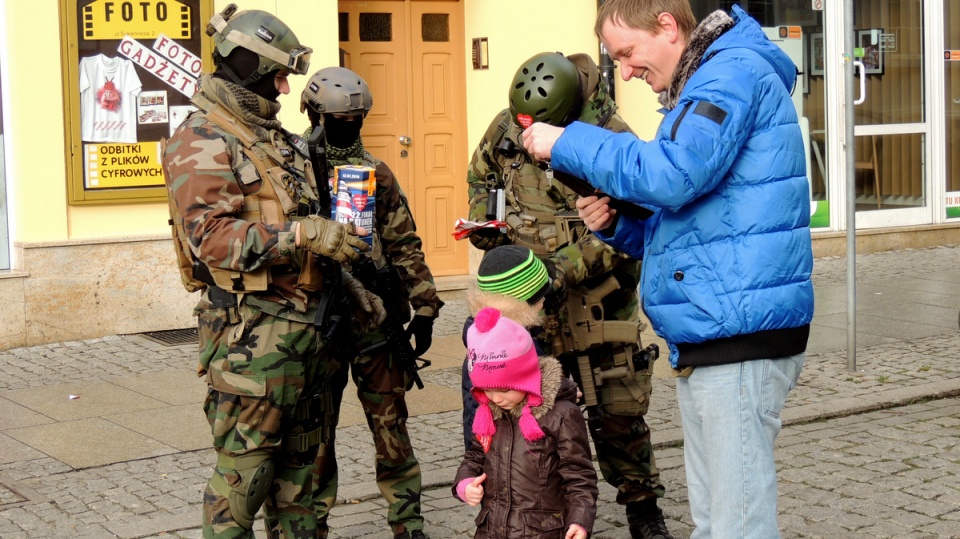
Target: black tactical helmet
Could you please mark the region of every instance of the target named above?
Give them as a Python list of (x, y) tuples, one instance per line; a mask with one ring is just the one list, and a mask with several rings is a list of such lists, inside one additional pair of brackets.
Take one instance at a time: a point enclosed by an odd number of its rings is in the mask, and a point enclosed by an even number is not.
[(514, 75), (509, 94), (509, 106), (512, 120), (524, 127), (517, 115), (529, 116), (532, 122), (543, 122), (557, 126), (565, 126), (579, 116), (581, 104), (581, 84), (579, 72), (575, 66), (559, 52), (546, 52), (535, 55), (523, 63)]
[[(264, 75), (284, 68), (291, 73), (306, 74), (312, 52), (311, 48), (302, 46), (296, 36), (288, 26), (275, 16), (267, 12), (259, 10), (246, 10), (238, 12), (236, 4), (230, 4), (220, 13), (215, 15), (207, 25), (206, 30), (207, 35), (214, 37), (215, 52), (214, 59), (218, 67), (238, 46), (256, 54), (260, 60), (256, 69), (243, 80), (235, 80), (236, 84), (246, 87), (260, 79)], [(230, 73), (232, 78), (237, 73)]]
[(301, 113), (308, 108), (312, 111), (319, 114), (341, 114), (353, 116), (358, 115), (366, 116), (372, 106), (372, 95), (367, 84), (359, 75), (348, 69), (341, 67), (328, 67), (318, 71), (311, 77), (301, 95)]

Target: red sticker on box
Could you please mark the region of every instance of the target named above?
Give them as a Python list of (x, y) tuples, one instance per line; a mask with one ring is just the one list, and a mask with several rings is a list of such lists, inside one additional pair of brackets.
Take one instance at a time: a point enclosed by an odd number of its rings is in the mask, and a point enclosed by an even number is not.
[(354, 194), (352, 198), (353, 203), (355, 207), (358, 211), (362, 211), (366, 206), (368, 199), (367, 194)]
[(517, 121), (524, 129), (528, 128), (532, 125), (533, 121), (532, 116), (525, 114), (517, 114)]

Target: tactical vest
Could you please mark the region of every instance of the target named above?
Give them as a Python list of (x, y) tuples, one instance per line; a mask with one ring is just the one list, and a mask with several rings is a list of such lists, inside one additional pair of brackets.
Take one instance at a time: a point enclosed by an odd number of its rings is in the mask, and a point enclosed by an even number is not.
[[(260, 141), (254, 132), (227, 109), (209, 100), (201, 94), (196, 94), (191, 101), (200, 109), (196, 113), (225, 132), (237, 138), (244, 154), (254, 166), (261, 180), (261, 187), (258, 192), (244, 195), (238, 218), (249, 221), (257, 221), (271, 225), (282, 225), (296, 215), (300, 200), (294, 201), (289, 191), (291, 174), (283, 165), (286, 161), (275, 146)], [(271, 281), (270, 272), (271, 267), (292, 263), (285, 256), (272, 261), (270, 267), (262, 267), (255, 271), (249, 272), (206, 266), (214, 282), (209, 284), (197, 278), (194, 271), (194, 264), (203, 264), (194, 258), (184, 226), (183, 214), (175, 209), (177, 204), (169, 187), (167, 192), (170, 209), (172, 231), (182, 282), (189, 292), (203, 289), (212, 284), (229, 292), (238, 293), (266, 291)], [(318, 291), (322, 284), (322, 276), (319, 266), (313, 256), (303, 256), (297, 287), (309, 291)], [(302, 194), (316, 201), (316, 184), (310, 162), (304, 158), (303, 148), (294, 148), (294, 168), (305, 172)], [(280, 132), (272, 131), (274, 137), (280, 137)]]
[[(512, 243), (529, 249), (541, 258), (551, 256), (564, 244), (575, 240), (585, 228), (581, 220), (564, 216), (562, 227), (557, 214), (569, 214), (575, 207), (576, 195), (536, 166), (525, 152), (519, 150), (512, 158), (499, 154), (494, 158), (501, 167), (502, 186), (506, 195), (506, 203), (515, 210), (507, 214), (508, 234)], [(499, 125), (490, 147), (498, 149), (505, 138), (509, 138), (518, 147), (520, 130), (508, 116)], [(599, 127), (604, 127), (614, 112), (613, 108), (593, 118), (580, 118), (587, 121), (596, 120)], [(575, 232), (571, 236), (563, 232)]]

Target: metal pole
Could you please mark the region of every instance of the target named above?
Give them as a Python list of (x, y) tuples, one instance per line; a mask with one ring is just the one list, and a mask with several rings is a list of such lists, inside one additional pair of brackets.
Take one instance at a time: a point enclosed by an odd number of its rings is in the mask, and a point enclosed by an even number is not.
[(856, 370), (856, 203), (855, 164), (854, 87), (854, 31), (852, 27), (853, 15), (853, 0), (844, 0), (844, 52), (843, 56), (844, 80), (845, 145), (846, 213), (847, 301), (847, 369), (852, 372)]

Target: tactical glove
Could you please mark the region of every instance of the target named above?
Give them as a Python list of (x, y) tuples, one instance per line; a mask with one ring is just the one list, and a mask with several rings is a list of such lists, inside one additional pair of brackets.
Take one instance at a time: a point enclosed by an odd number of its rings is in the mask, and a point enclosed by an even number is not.
[(360, 256), (360, 252), (370, 251), (370, 246), (356, 235), (354, 225), (341, 223), (314, 215), (310, 215), (300, 221), (300, 246), (318, 255), (331, 258), (342, 264), (355, 260)]
[(501, 232), (499, 228), (479, 228), (468, 236), (471, 243), (479, 249), (486, 251), (509, 243), (509, 239), (506, 234)]
[(425, 353), (430, 347), (432, 343), (432, 334), (434, 321), (433, 317), (421, 315), (415, 315), (406, 328), (406, 332), (407, 338), (414, 338), (416, 345), (414, 349), (414, 355), (418, 357)]
[(362, 331), (370, 331), (379, 327), (384, 321), (387, 314), (383, 302), (380, 297), (366, 289), (359, 280), (344, 272), (343, 277), (343, 284), (345, 291), (351, 302), (353, 318), (360, 324)]

